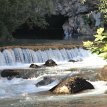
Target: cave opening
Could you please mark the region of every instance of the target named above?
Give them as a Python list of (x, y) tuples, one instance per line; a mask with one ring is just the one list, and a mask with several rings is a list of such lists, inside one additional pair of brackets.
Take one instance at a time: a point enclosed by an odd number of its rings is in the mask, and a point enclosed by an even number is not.
[(13, 37), (17, 39), (59, 39), (59, 40), (64, 38), (64, 34), (62, 26), (64, 23), (64, 22), (69, 18), (64, 16), (64, 15), (53, 15), (46, 17), (46, 21), (47, 21), (49, 25), (44, 29), (37, 26), (33, 26), (31, 30), (28, 25), (26, 24), (28, 23), (25, 23), (22, 25), (17, 29), (15, 31), (13, 34)]

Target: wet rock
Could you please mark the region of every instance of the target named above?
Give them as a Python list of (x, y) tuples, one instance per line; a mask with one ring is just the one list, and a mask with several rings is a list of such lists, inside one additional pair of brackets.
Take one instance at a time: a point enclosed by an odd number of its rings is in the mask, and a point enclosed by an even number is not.
[(10, 70), (5, 70), (1, 71), (1, 77), (7, 77), (9, 80), (13, 78), (14, 77), (19, 77), (20, 74), (18, 74), (20, 73), (14, 70), (12, 70), (8, 69)]
[(53, 82), (55, 80), (49, 77), (44, 77), (43, 80), (40, 81), (36, 84), (34, 85), (38, 86), (36, 87), (43, 86), (47, 85)]
[(47, 66), (56, 66), (57, 65), (56, 62), (51, 59), (50, 59), (46, 61), (44, 65)]
[(56, 94), (71, 94), (80, 92), (84, 90), (90, 89), (94, 89), (93, 85), (84, 79), (79, 77), (70, 77), (62, 81), (56, 86), (50, 90), (52, 92)]
[(0, 71), (1, 77), (8, 78), (6, 79), (11, 79), (15, 77), (16, 78), (20, 78), (27, 79), (37, 77), (39, 76), (41, 72), (39, 74), (38, 69), (7, 69), (5, 70)]
[(35, 64), (32, 64), (28, 67), (33, 68), (39, 68), (39, 66)]
[(75, 60), (70, 59), (72, 60), (69, 60), (69, 62), (79, 62)]
[(70, 58), (69, 62), (80, 62), (84, 60), (81, 59), (75, 60), (71, 59)]
[(107, 82), (107, 65), (105, 65), (101, 70), (99, 74), (100, 79), (102, 80), (106, 80)]

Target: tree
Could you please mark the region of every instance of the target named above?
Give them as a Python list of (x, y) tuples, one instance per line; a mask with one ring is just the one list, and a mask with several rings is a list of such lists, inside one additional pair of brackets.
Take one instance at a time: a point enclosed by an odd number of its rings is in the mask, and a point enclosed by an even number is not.
[[(94, 34), (95, 39), (96, 40), (92, 41), (83, 42), (83, 45), (87, 48), (91, 50), (91, 51), (100, 55), (104, 58), (107, 59), (107, 30), (106, 32), (105, 28), (98, 28), (96, 34), (95, 36)], [(99, 11), (103, 14), (104, 18), (104, 23), (107, 23), (107, 0), (99, 0), (100, 2), (98, 6), (99, 7)]]
[[(10, 36), (13, 31), (19, 26), (29, 19), (30, 18), (34, 24), (40, 27), (43, 27), (47, 25), (47, 23), (46, 23), (44, 15), (46, 14), (50, 14), (51, 13), (52, 5), (51, 0), (0, 0), (0, 35), (1, 37), (5, 37)], [(28, 22), (28, 24), (32, 24), (30, 23)]]
[(104, 28), (99, 28), (99, 30), (98, 28), (95, 36), (94, 34), (95, 39), (96, 40), (92, 41), (83, 42), (85, 47), (89, 49), (94, 53), (100, 54), (100, 55), (106, 59), (107, 59), (107, 32), (104, 31)]
[(107, 0), (99, 0), (100, 2), (98, 6), (100, 12), (103, 13), (105, 22), (107, 22)]

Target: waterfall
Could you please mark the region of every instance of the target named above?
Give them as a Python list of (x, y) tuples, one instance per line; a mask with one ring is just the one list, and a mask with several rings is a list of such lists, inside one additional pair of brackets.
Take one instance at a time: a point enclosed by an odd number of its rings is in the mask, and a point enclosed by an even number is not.
[(46, 60), (51, 59), (52, 59), (56, 61), (67, 61), (72, 59), (73, 60), (77, 60), (81, 58), (81, 59), (85, 57), (90, 55), (91, 53), (88, 51), (81, 48), (67, 49), (54, 49), (42, 50), (44, 51), (40, 50), (34, 51), (30, 49), (15, 48), (13, 49), (5, 49), (1, 52), (0, 53), (0, 66), (3, 65), (13, 65), (17, 63), (44, 63)]

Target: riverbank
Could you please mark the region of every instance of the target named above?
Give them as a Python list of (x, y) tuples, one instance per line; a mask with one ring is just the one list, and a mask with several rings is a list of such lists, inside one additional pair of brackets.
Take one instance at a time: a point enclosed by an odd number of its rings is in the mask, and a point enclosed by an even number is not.
[(4, 41), (6, 42), (1, 41), (3, 42), (0, 42), (0, 48), (1, 50), (4, 49), (8, 48), (6, 49), (11, 48), (11, 49), (14, 48), (27, 48), (35, 50), (40, 50), (38, 49), (43, 50), (45, 50), (50, 48), (55, 49), (70, 48), (78, 47), (82, 47), (83, 45), (82, 44), (82, 40), (73, 40), (75, 39), (71, 40), (33, 40), (21, 39), (22, 40), (7, 41), (9, 42)]

